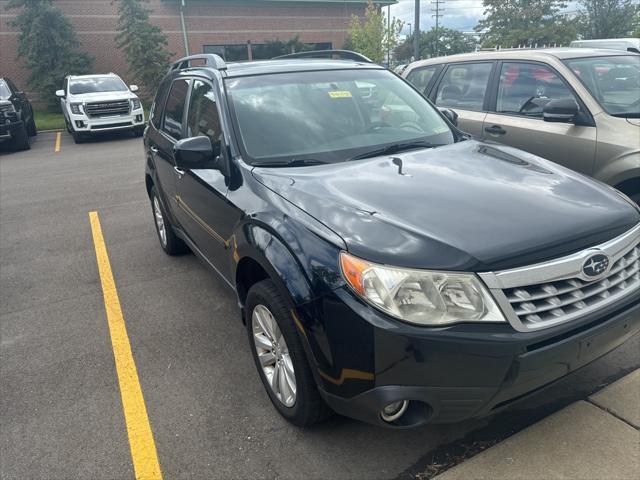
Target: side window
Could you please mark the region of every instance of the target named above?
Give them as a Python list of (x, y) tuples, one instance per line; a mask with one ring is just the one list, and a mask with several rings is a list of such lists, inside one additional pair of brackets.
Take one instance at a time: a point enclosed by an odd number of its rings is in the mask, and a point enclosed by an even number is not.
[(444, 76), (438, 88), (436, 99), (436, 105), (441, 106), (470, 110), (482, 110), (488, 82), (493, 63), (465, 63), (450, 65), (447, 69)]
[(167, 94), (168, 89), (171, 83), (166, 81), (161, 84), (156, 94), (153, 104), (152, 104), (149, 117), (151, 122), (155, 128), (159, 129), (161, 128), (162, 114), (162, 108), (164, 105)]
[(214, 155), (218, 155), (220, 151), (221, 136), (222, 132), (218, 111), (213, 89), (211, 85), (201, 80), (194, 80), (189, 107), (187, 121), (187, 137), (204, 136), (209, 137), (213, 146)]
[(412, 70), (406, 79), (415, 86), (421, 93), (425, 94), (429, 93), (426, 90), (435, 74), (441, 66), (435, 65), (422, 68)]
[(162, 129), (164, 131), (172, 137), (178, 140), (182, 138), (182, 125), (186, 99), (189, 83), (189, 79), (178, 79), (172, 84), (165, 107)]
[(572, 93), (558, 75), (549, 68), (543, 65), (526, 63), (506, 62), (502, 65), (499, 83), (496, 110), (499, 113), (517, 114), (536, 117), (542, 117), (543, 106), (550, 101), (556, 99), (575, 98)]

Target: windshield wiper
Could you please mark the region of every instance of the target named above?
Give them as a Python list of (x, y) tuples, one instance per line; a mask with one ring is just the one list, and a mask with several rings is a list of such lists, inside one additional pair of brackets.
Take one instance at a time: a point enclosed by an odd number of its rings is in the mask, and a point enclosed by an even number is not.
[(349, 160), (357, 160), (379, 156), (388, 155), (419, 148), (435, 148), (441, 146), (440, 144), (435, 144), (424, 141), (413, 141), (415, 142), (398, 143), (392, 144), (382, 148), (363, 153), (350, 158)]
[(307, 166), (325, 164), (329, 162), (315, 159), (294, 159), (289, 160), (285, 161), (277, 161), (257, 163), (253, 165), (256, 167), (290, 167)]

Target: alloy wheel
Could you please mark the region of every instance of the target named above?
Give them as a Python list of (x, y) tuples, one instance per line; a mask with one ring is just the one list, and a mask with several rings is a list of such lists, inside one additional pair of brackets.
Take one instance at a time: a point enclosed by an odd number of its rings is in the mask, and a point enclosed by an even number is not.
[(155, 195), (153, 199), (153, 204), (154, 216), (158, 232), (162, 245), (166, 247), (167, 243), (167, 234), (164, 220), (161, 208), (158, 199)]
[(296, 384), (294, 368), (287, 344), (273, 315), (266, 306), (259, 304), (254, 308), (251, 319), (253, 339), (259, 361), (270, 388), (278, 400), (287, 407), (292, 407), (296, 401)]

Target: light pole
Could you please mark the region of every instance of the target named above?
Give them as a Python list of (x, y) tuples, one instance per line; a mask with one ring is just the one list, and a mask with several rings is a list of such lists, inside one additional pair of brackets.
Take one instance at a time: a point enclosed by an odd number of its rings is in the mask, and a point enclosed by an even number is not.
[(415, 0), (415, 11), (414, 28), (415, 32), (414, 43), (414, 60), (420, 60), (419, 49), (420, 25), (420, 0)]
[(412, 30), (412, 24), (409, 22), (407, 22), (407, 24), (409, 28), (409, 37), (411, 37), (411, 32), (412, 34), (411, 28)]

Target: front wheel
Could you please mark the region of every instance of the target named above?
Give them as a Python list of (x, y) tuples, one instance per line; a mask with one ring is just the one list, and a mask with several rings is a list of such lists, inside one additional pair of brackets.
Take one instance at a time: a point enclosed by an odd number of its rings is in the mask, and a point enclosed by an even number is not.
[(26, 150), (30, 150), (30, 140), (26, 126), (23, 123), (14, 133), (14, 149), (17, 151)]
[(271, 279), (258, 282), (248, 292), (246, 304), (247, 310), (247, 329), (254, 360), (262, 382), (272, 403), (281, 415), (292, 424), (303, 427), (314, 425), (327, 417), (330, 412), (320, 396), (305, 355), (301, 341), (287, 303)]
[(73, 139), (76, 144), (80, 144), (84, 142), (87, 138), (85, 134), (72, 130), (71, 132)]

